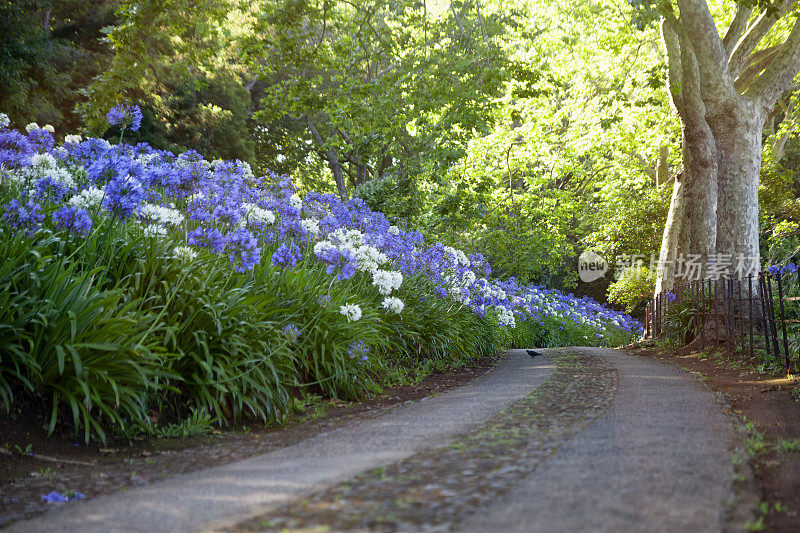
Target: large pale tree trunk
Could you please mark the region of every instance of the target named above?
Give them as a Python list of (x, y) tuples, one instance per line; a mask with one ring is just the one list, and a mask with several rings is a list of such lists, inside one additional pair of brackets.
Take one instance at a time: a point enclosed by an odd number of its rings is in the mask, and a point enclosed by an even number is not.
[(764, 117), (761, 110), (751, 102), (742, 98), (731, 114), (715, 117), (711, 122), (719, 152), (716, 246), (717, 254), (732, 254), (734, 262), (745, 261), (748, 267), (758, 271), (759, 261), (758, 206), (758, 189), (762, 149), (762, 136)]
[(788, 36), (782, 44), (755, 50), (777, 20), (789, 14), (798, 0), (777, 1), (777, 12), (753, 15), (752, 8), (739, 6), (728, 31), (721, 38), (705, 0), (677, 0), (678, 12), (664, 11), (662, 21), (662, 35), (667, 55), (669, 91), (682, 126), (683, 177), (675, 182), (670, 209), (663, 236), (660, 256), (661, 264), (657, 275), (656, 294), (672, 289), (676, 282), (688, 280), (675, 275), (688, 272), (675, 267), (689, 258), (706, 266), (699, 277), (718, 274), (719, 270), (710, 271), (708, 264), (725, 264), (732, 276), (743, 268), (757, 272), (759, 265), (758, 218), (758, 190), (764, 122), (777, 101), (800, 69), (800, 19), (796, 19)]

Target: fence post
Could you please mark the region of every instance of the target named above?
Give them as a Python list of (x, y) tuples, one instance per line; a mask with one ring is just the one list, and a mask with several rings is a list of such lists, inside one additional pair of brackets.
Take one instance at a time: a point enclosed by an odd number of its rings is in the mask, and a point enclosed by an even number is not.
[(737, 315), (739, 318), (739, 336), (741, 344), (741, 353), (744, 354), (745, 350), (745, 341), (746, 343), (745, 329), (744, 310), (742, 305), (743, 301), (742, 279), (740, 277), (737, 281), (736, 287), (738, 294), (738, 300)]
[(725, 283), (726, 287), (726, 291), (728, 316), (726, 322), (727, 327), (726, 330), (726, 339), (731, 353), (735, 353), (735, 320), (734, 297), (734, 291), (733, 280), (730, 278), (726, 278)]
[(782, 283), (782, 275), (779, 270), (777, 276), (777, 280), (779, 300), (779, 307), (782, 327), (783, 341), (783, 345), (785, 352), (785, 365), (787, 374), (790, 374), (790, 358), (788, 344), (786, 321), (783, 296)]
[(767, 310), (771, 324), (770, 331), (773, 341), (773, 347), (776, 359), (780, 360), (781, 355), (778, 338), (778, 334), (775, 314), (774, 305), (774, 298), (772, 288), (772, 281), (771, 276), (769, 273), (765, 275), (765, 280), (767, 285), (768, 297), (768, 306)]
[(700, 327), (701, 349), (704, 347), (705, 343), (704, 327), (706, 322), (705, 295), (704, 283), (701, 279), (699, 283), (695, 282), (698, 289), (698, 294), (700, 305), (701, 312), (700, 315)]
[(766, 307), (767, 292), (766, 287), (766, 282), (763, 273), (758, 273), (761, 309), (762, 323), (765, 341), (765, 347), (768, 357), (770, 357), (772, 353), (770, 342), (770, 337), (771, 331), (769, 325), (769, 319)]

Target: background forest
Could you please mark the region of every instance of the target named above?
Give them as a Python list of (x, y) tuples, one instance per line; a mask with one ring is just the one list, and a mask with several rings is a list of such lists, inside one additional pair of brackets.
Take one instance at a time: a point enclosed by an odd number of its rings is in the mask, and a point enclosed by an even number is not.
[[(144, 114), (141, 129), (125, 134), (128, 142), (146, 142), (158, 149), (195, 149), (207, 157), (247, 161), (258, 175), (268, 170), (289, 174), (302, 191), (331, 191), (343, 197), (359, 197), (398, 226), (421, 231), (428, 238), (486, 256), (496, 275), (605, 298), (609, 278), (593, 284), (578, 283), (575, 265), (580, 251), (590, 247), (609, 259), (625, 254), (657, 255), (675, 175), (680, 172), (680, 125), (666, 94), (663, 44), (656, 28), (637, 28), (631, 7), (623, 0), (501, 2), (492, 0), (437, 1), (321, 0), (121, 0), (61, 1), (13, 0), (0, 4), (0, 108), (16, 124), (53, 124), (57, 138), (76, 132), (116, 139), (120, 132), (107, 125), (105, 113), (124, 99), (139, 104)], [(784, 260), (795, 252), (799, 216), (795, 95), (791, 90), (783, 97), (765, 131), (761, 194), (761, 244), (764, 265)], [(725, 27), (731, 3), (717, 2), (719, 25)], [(650, 296), (651, 285), (625, 287), (625, 291)], [(633, 299), (616, 291), (617, 300), (630, 303)]]

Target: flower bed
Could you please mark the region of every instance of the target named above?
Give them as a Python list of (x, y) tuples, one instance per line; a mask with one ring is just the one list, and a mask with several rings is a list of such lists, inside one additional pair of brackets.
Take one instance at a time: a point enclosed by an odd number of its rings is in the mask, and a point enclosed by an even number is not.
[[(418, 231), (400, 229), (357, 199), (343, 202), (331, 194), (309, 193), (301, 196), (288, 177), (269, 174), (257, 178), (245, 162), (207, 161), (191, 150), (181, 154), (72, 135), (57, 147), (50, 127), (28, 126), (26, 134), (12, 129), (0, 114), (0, 399), (9, 409), (17, 392), (28, 389), (45, 407), (52, 430), (60, 420), (104, 439), (108, 427), (127, 435), (150, 430), (162, 418), (203, 410), (222, 422), (244, 417), (280, 419), (291, 396), (309, 388), (334, 397), (356, 398), (402, 376), (403, 369), (422, 366), (427, 371), (508, 346), (619, 345), (641, 334), (641, 324), (588, 298), (577, 298), (554, 290), (491, 278), (491, 267), (479, 254), (469, 255), (440, 243), (427, 244)], [(136, 108), (120, 107), (108, 119), (135, 130)]]

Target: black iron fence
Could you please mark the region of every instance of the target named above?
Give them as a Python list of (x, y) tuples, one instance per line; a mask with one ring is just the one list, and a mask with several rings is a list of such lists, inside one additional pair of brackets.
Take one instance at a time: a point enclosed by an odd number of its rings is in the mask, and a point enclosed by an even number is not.
[(793, 265), (779, 269), (775, 268), (741, 279), (726, 278), (699, 280), (677, 284), (671, 291), (660, 294), (647, 304), (645, 338), (666, 339), (674, 346), (684, 346), (694, 342), (699, 348), (715, 346), (779, 362), (789, 374), (796, 371), (796, 357), (800, 343), (800, 271)]

